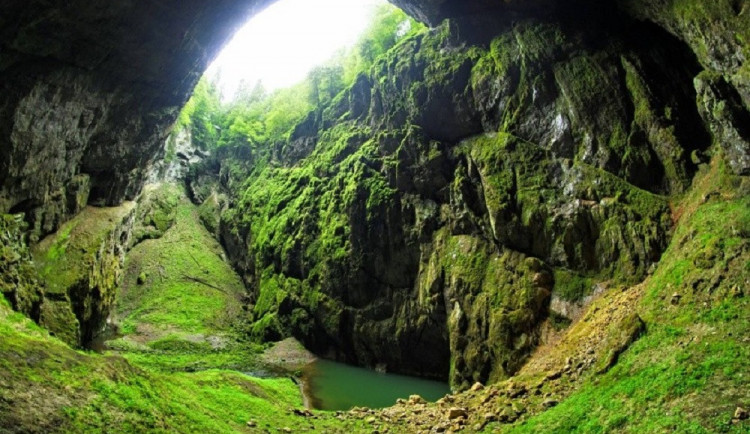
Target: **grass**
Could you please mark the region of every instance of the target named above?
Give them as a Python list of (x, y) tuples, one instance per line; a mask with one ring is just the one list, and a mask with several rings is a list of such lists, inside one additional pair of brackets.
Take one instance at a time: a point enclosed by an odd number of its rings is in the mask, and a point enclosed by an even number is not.
[[(115, 351), (104, 355), (73, 350), (20, 313), (13, 312), (4, 297), (0, 299), (0, 432), (109, 432), (113, 429), (126, 433), (150, 432), (215, 433), (240, 432), (280, 432), (285, 428), (294, 431), (336, 432), (363, 431), (362, 422), (340, 420), (328, 413), (315, 414), (315, 419), (295, 414), (292, 409), (303, 407), (299, 387), (287, 377), (258, 379), (239, 373), (258, 368), (258, 355), (262, 347), (242, 341), (237, 319), (241, 317), (240, 297), (245, 290), (239, 278), (222, 259), (220, 247), (199, 223), (196, 208), (187, 201), (179, 187), (167, 185), (149, 193), (156, 196), (177, 195), (179, 200), (169, 202), (174, 209), (157, 208), (161, 214), (174, 214), (174, 222), (160, 238), (148, 239), (134, 247), (126, 263), (123, 289), (119, 294), (115, 315), (122, 321), (124, 336), (111, 342)], [(141, 221), (152, 224), (147, 215)], [(61, 236), (68, 243), (68, 231)]]
[[(239, 300), (244, 291), (244, 287), (238, 276), (222, 258), (221, 248), (199, 222), (195, 208), (184, 199), (175, 206), (175, 223), (161, 238), (146, 240), (134, 247), (128, 257), (122, 289), (118, 294), (116, 313), (125, 331), (134, 331), (138, 325), (148, 324), (158, 329), (168, 326), (182, 333), (226, 332), (231, 330), (229, 318), (235, 317), (241, 306)], [(138, 276), (146, 277), (144, 282), (138, 283)], [(178, 188), (169, 185), (168, 189)]]
[[(107, 344), (134, 363), (148, 368), (168, 371), (203, 370), (213, 368), (227, 368), (249, 371), (255, 366), (257, 354), (263, 347), (241, 341), (238, 329), (241, 325), (242, 311), (241, 299), (245, 290), (240, 278), (222, 258), (222, 249), (200, 222), (197, 210), (187, 199), (179, 186), (164, 185), (155, 190), (149, 190), (145, 208), (173, 222), (162, 229), (163, 236), (142, 241), (130, 251), (125, 267), (125, 274), (113, 316), (123, 336)], [(154, 225), (151, 215), (144, 215), (141, 220), (147, 224)], [(149, 208), (148, 203), (159, 205)]]
[[(290, 410), (302, 406), (298, 386), (287, 378), (259, 379), (226, 370), (209, 370), (193, 373), (168, 373), (141, 368), (119, 356), (101, 355), (72, 350), (19, 313), (13, 312), (4, 298), (0, 298), (0, 377), (0, 432), (100, 432), (144, 432), (215, 433), (238, 432), (278, 432), (287, 427), (295, 432), (306, 431), (342, 432), (362, 429), (359, 422), (343, 422), (326, 413), (317, 414), (315, 419), (298, 416)], [(249, 427), (247, 421), (255, 421), (256, 427)]]

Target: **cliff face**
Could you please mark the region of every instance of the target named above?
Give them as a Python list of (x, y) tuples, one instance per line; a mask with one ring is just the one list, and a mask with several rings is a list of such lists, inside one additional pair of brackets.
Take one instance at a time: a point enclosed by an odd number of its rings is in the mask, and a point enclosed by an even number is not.
[[(736, 35), (746, 34), (746, 14), (728, 13), (729, 2), (711, 8), (699, 2), (645, 6), (632, 1), (603, 7), (563, 8), (556, 2), (505, 2), (503, 7), (480, 2), (458, 14), (448, 1), (401, 4), (409, 11), (433, 23), (447, 15), (459, 19), (400, 44), (348, 90), (303, 122), (286, 142), (277, 144), (272, 163), (254, 161), (249, 148), (223, 149), (191, 174), (192, 192), (253, 293), (254, 333), (262, 339), (294, 334), (313, 349), (354, 363), (450, 379), (455, 387), (512, 375), (539, 341), (541, 322), (567, 314), (549, 310), (550, 297), (563, 307), (576, 304), (594, 289), (642, 281), (669, 242), (673, 221), (668, 198), (687, 190), (697, 165), (706, 162), (713, 135), (736, 173), (745, 175), (748, 152), (742, 75), (746, 47)], [(726, 70), (710, 60), (731, 33), (737, 66)], [(477, 46), (467, 43), (487, 36), (475, 27), (489, 20), (497, 24), (491, 42)], [(722, 23), (705, 29), (714, 36), (699, 39), (690, 28), (715, 19)], [(714, 48), (698, 51), (697, 41)]]
[(144, 3), (75, 1), (71, 2), (23, 1), (4, 2), (0, 25), (0, 90), (0, 213), (25, 213), (33, 240), (53, 231), (89, 203), (114, 205), (131, 198), (139, 191), (149, 164), (158, 152), (178, 111), (189, 95), (202, 72), (223, 43), (248, 16), (269, 2), (230, 0), (215, 2), (156, 1)]

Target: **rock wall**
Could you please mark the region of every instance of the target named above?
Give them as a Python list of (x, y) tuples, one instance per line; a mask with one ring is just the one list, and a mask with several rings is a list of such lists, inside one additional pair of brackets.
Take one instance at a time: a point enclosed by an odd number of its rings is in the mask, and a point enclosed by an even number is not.
[(170, 127), (204, 69), (223, 43), (246, 18), (269, 2), (262, 0), (225, 0), (207, 3), (198, 1), (158, 1), (144, 2), (12, 0), (3, 4), (3, 13), (0, 17), (0, 110), (0, 213), (25, 213), (32, 242), (54, 231), (65, 221), (82, 210), (87, 203), (114, 205), (134, 197), (140, 189), (149, 165), (159, 151)]
[(580, 13), (558, 9), (555, 17), (521, 8), (528, 17), (495, 28), (497, 35), (484, 45), (466, 41), (468, 15), (403, 42), (327, 106), (312, 114), (294, 131), (288, 142), (276, 144), (270, 162), (243, 147), (225, 148), (190, 172), (189, 183), (194, 196), (252, 291), (251, 313), (256, 337), (272, 340), (292, 333), (317, 352), (367, 366), (448, 379), (458, 388), (514, 374), (539, 341), (541, 323), (550, 315), (549, 299), (577, 302), (598, 287), (636, 283), (645, 277), (669, 241), (673, 220), (668, 197), (685, 191), (715, 138), (738, 137), (736, 149), (744, 153), (738, 120), (747, 114), (739, 99), (718, 109), (709, 101), (727, 101), (715, 83), (718, 78), (678, 35), (623, 9), (603, 7)]
[(745, 175), (750, 174), (750, 120), (748, 113), (750, 106), (750, 47), (747, 42), (750, 38), (750, 3), (743, 0), (718, 0), (709, 2), (697, 0), (661, 0), (653, 1), (631, 0), (619, 0), (620, 6), (630, 14), (638, 18), (656, 23), (688, 44), (706, 72), (696, 78), (695, 86), (698, 91), (698, 104), (702, 115), (714, 136), (721, 145), (724, 153), (735, 173)]
[(76, 347), (85, 346), (101, 331), (109, 314), (118, 287), (135, 215), (135, 203), (127, 202), (118, 207), (108, 208), (87, 207), (77, 216), (63, 225), (59, 231), (45, 238), (30, 250), (26, 243), (26, 224), (23, 220), (23, 215), (2, 215), (0, 221), (0, 254), (0, 291), (16, 310), (22, 312), (65, 342)]
[(88, 207), (61, 227), (59, 231), (46, 237), (31, 249), (40, 286), (41, 300), (38, 316), (33, 318), (53, 334), (69, 344), (77, 347), (86, 346), (103, 328), (112, 306), (121, 277), (125, 256), (133, 226), (136, 207), (134, 202), (126, 202), (118, 207), (104, 208)]

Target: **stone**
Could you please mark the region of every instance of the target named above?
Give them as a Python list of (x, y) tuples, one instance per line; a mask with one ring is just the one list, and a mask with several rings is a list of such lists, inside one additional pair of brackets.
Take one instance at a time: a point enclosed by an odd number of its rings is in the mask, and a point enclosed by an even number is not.
[(558, 403), (558, 401), (553, 399), (545, 399), (547, 400), (543, 401), (542, 406), (545, 408), (550, 408), (556, 406)]
[(509, 383), (506, 390), (508, 398), (516, 398), (526, 394), (528, 391), (525, 385), (521, 384)]
[(419, 395), (410, 395), (408, 401), (408, 403), (412, 405), (421, 404), (426, 404), (426, 400)]
[(254, 420), (249, 420), (248, 422), (247, 420), (246, 426), (253, 428), (257, 426), (257, 422)]
[(518, 416), (517, 416), (516, 412), (513, 411), (511, 407), (506, 407), (499, 413), (498, 417), (498, 421), (500, 422), (507, 423), (511, 423), (517, 420)]
[(308, 409), (294, 409), (293, 408), (292, 413), (298, 416), (305, 417), (312, 417), (313, 413)]
[(466, 418), (468, 417), (468, 413), (466, 409), (465, 408), (457, 407), (452, 407), (447, 411), (447, 416), (449, 420), (452, 420), (460, 418)]
[(733, 415), (733, 419), (735, 419), (739, 421), (748, 419), (750, 415), (750, 413), (745, 409), (741, 407), (737, 407)]
[(470, 389), (472, 392), (476, 392), (481, 390), (485, 388), (484, 387), (480, 382), (475, 382)]
[(676, 293), (673, 293), (670, 299), (670, 303), (673, 305), (675, 305), (679, 304), (680, 300), (682, 297), (680, 293), (674, 292)]

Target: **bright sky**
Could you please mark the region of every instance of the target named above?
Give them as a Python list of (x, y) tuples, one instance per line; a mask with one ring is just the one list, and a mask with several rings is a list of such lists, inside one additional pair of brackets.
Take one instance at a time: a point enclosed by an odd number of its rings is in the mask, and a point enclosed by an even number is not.
[(368, 25), (375, 7), (386, 2), (386, 0), (279, 0), (256, 15), (240, 30), (209, 67), (207, 74), (210, 78), (220, 75), (220, 85), (225, 99), (231, 99), (243, 79), (252, 86), (260, 79), (268, 90), (289, 86), (302, 80), (309, 70), (330, 58), (340, 47), (352, 45)]

